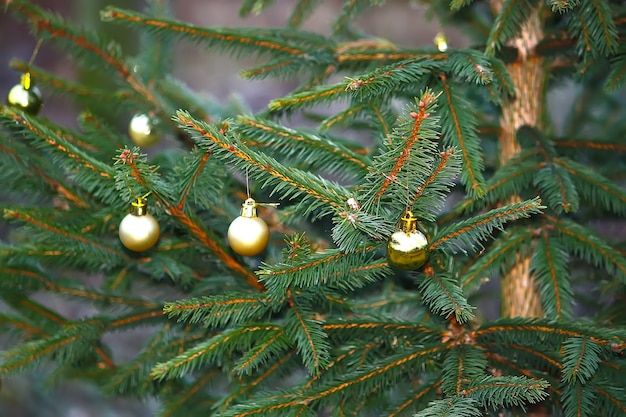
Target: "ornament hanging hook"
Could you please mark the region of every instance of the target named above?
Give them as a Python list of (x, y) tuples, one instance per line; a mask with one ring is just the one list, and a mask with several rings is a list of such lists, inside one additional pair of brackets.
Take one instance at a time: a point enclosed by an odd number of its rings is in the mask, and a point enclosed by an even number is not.
[[(32, 86), (31, 73), (28, 71), (21, 75), (20, 85), (26, 90), (30, 90)], [(27, 65), (29, 69), (33, 64), (37, 56), (42, 43), (43, 39), (40, 38), (37, 43), (34, 49), (29, 61)]]
[(125, 178), (125, 183), (126, 181), (127, 188), (131, 196), (135, 199), (137, 204), (141, 204), (145, 205), (145, 200), (148, 196), (152, 194), (152, 191), (149, 191), (142, 196), (140, 196), (134, 193), (131, 187), (129, 182), (129, 178), (128, 173)]

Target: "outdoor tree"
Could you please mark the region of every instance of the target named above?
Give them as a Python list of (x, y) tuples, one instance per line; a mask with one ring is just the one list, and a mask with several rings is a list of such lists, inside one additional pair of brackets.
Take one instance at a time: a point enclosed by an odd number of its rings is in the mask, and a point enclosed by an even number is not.
[[(285, 28), (198, 27), (171, 16), (163, 0), (148, 1), (144, 11), (105, 7), (100, 18), (109, 25), (123, 25), (143, 37), (139, 55), (128, 55), (115, 42), (23, 0), (4, 0), (4, 8), (27, 24), (43, 45), (68, 54), (74, 66), (99, 75), (96, 84), (65, 79), (31, 63), (15, 60), (10, 65), (23, 75), (0, 111), (1, 179), (11, 202), (4, 205), (4, 218), (15, 228), (0, 245), (0, 296), (5, 303), (0, 322), (16, 336), (3, 352), (0, 368), (2, 378), (39, 368), (56, 377), (88, 380), (109, 395), (159, 399), (161, 416), (311, 416), (315, 415), (430, 416), (626, 416), (626, 331), (623, 306), (626, 272), (623, 238), (610, 230), (626, 213), (624, 163), (626, 116), (622, 86), (626, 69), (626, 9), (622, 2), (605, 0), (555, 1), (515, 0), (424, 2), (430, 14), (466, 33), (469, 48), (455, 48), (443, 37), (413, 45), (396, 45), (357, 30), (354, 21), (368, 7), (385, 7), (384, 1), (349, 0), (341, 3), (329, 36), (299, 29), (321, 1), (295, 0)], [(242, 70), (243, 78), (296, 80), (299, 87), (256, 112), (210, 101), (170, 75), (171, 50), (180, 39), (192, 40), (202, 48), (256, 57), (256, 66)], [(155, 329), (132, 361), (118, 360), (102, 337), (142, 326)], [(46, 96), (61, 93), (74, 98), (81, 109), (76, 129), (59, 125), (38, 114)], [(37, 297), (47, 292), (93, 306), (94, 313), (77, 319), (64, 316)], [(273, 1), (243, 0), (240, 14), (262, 13)], [(180, 143), (148, 155), (143, 150), (168, 134)], [(552, 104), (550, 92), (567, 85), (574, 100)], [(475, 306), (500, 303), (501, 317), (490, 317)], [(90, 284), (80, 278), (86, 274), (103, 278)], [(565, 123), (555, 123), (555, 114), (566, 114)], [(499, 283), (499, 296), (494, 294), (490, 281)]]

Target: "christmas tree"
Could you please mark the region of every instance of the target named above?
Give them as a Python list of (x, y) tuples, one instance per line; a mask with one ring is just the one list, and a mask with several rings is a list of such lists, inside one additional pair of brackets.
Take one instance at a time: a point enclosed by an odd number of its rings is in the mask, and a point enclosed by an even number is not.
[[(111, 39), (24, 0), (4, 0), (4, 7), (46, 46), (68, 54), (74, 66), (98, 75), (97, 83), (64, 78), (31, 62), (13, 60), (10, 65), (24, 75), (0, 109), (2, 184), (11, 201), (2, 208), (12, 231), (0, 244), (1, 323), (13, 335), (4, 349), (0, 369), (2, 379), (39, 368), (55, 379), (87, 381), (112, 397), (157, 398), (160, 416), (480, 416), (485, 415), (626, 416), (626, 331), (623, 306), (626, 265), (622, 237), (610, 230), (626, 213), (623, 158), (626, 112), (621, 88), (626, 70), (626, 10), (621, 2), (604, 0), (538, 2), (514, 0), (427, 2), (423, 6), (445, 26), (464, 31), (468, 47), (449, 46), (444, 34), (431, 41), (404, 46), (361, 32), (355, 22), (370, 7), (386, 7), (383, 1), (347, 0), (341, 3), (328, 35), (300, 28), (322, 2), (299, 0), (289, 4), (291, 16), (283, 27), (201, 27), (176, 19), (162, 0), (150, 0), (142, 11), (107, 7), (99, 15), (105, 24), (123, 26), (142, 37), (139, 54), (129, 54)], [(173, 77), (168, 57), (181, 39), (224, 54), (254, 55), (256, 66), (242, 70), (242, 78), (291, 80), (297, 87), (253, 113), (241, 105), (217, 104)], [(46, 118), (40, 107), (46, 96), (59, 93), (73, 98), (82, 110), (75, 126), (62, 126)], [(129, 358), (116, 358), (106, 336), (150, 327), (151, 331), (140, 352)], [(68, 318), (39, 298), (49, 293), (91, 307), (88, 315)], [(263, 13), (273, 1), (244, 0), (241, 15)], [(565, 85), (574, 93), (571, 102), (554, 104), (550, 94)], [(179, 145), (144, 151), (164, 136), (176, 138)], [(482, 309), (498, 299), (502, 313), (493, 318)]]

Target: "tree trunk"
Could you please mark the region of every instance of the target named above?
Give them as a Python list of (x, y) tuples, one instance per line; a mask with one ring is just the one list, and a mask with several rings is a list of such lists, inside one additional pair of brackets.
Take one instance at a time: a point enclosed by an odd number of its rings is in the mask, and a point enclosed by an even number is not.
[[(516, 132), (523, 125), (541, 127), (544, 97), (545, 75), (544, 59), (535, 55), (535, 46), (543, 37), (543, 24), (539, 9), (535, 9), (522, 26), (519, 36), (510, 40), (509, 45), (516, 48), (519, 54), (516, 61), (507, 65), (507, 69), (516, 90), (516, 96), (512, 99), (505, 99), (502, 108), (502, 113), (500, 124), (501, 131), (499, 136), (500, 164), (504, 163), (515, 156), (520, 152), (520, 147), (516, 139)], [(517, 254), (516, 265), (501, 279), (501, 312), (504, 317), (543, 317), (540, 295), (530, 271), (530, 255)], [(492, 9), (495, 16), (500, 12), (502, 5), (502, 0), (492, 0)], [(514, 197), (509, 203), (520, 201), (519, 197)]]

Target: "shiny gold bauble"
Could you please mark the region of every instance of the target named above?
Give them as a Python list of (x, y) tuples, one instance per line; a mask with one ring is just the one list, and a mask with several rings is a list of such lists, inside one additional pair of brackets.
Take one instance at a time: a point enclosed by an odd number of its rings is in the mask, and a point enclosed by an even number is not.
[(132, 211), (123, 218), (119, 226), (119, 237), (123, 245), (128, 249), (135, 252), (143, 252), (149, 250), (156, 244), (159, 239), (160, 233), (160, 227), (157, 221), (152, 215), (148, 213), (145, 201), (141, 198), (136, 202), (132, 202)]
[(30, 82), (30, 75), (26, 76), (26, 73), (22, 78), (22, 82), (19, 84), (14, 86), (8, 93), (6, 102), (10, 106), (21, 110), (33, 115), (37, 115), (43, 106), (43, 99), (41, 91)]
[(429, 254), (428, 247), (429, 243), (425, 235), (417, 229), (416, 224), (417, 220), (409, 210), (401, 220), (401, 230), (394, 232), (390, 237), (387, 246), (387, 256), (390, 264), (405, 270), (415, 270), (422, 266), (428, 258)]
[(149, 147), (159, 142), (160, 138), (160, 134), (157, 128), (157, 121), (145, 114), (135, 114), (131, 120), (129, 125), (128, 132), (131, 139), (134, 144), (141, 147)]
[(268, 226), (262, 219), (257, 216), (256, 203), (253, 199), (249, 198), (242, 205), (241, 215), (233, 220), (229, 227), (227, 235), (229, 244), (234, 251), (243, 256), (254, 256), (262, 252), (266, 247), (269, 241), (270, 235)]

